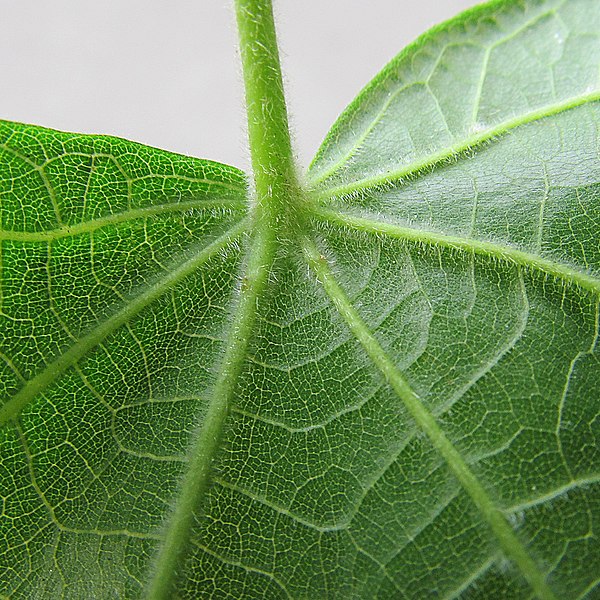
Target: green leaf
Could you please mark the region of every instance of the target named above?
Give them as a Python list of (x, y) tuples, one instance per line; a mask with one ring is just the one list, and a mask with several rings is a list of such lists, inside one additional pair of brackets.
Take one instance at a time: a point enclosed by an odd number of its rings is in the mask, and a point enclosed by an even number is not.
[(529, 1), (488, 3), (430, 31), (394, 59), (339, 118), (304, 178), (306, 190), (282, 187), (273, 202), (247, 200), (245, 175), (232, 167), (171, 154), (114, 138), (69, 134), (7, 122), (0, 124), (0, 395), (4, 403), (0, 410), (0, 591), (6, 598), (416, 598), (597, 598), (600, 567), (599, 419), (600, 171), (600, 6), (596, 0)]

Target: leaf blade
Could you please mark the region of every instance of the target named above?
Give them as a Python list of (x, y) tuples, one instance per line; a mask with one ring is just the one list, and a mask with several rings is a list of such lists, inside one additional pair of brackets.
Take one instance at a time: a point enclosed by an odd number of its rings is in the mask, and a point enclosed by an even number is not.
[[(597, 45), (598, 18), (592, 2), (585, 0), (567, 3), (560, 1), (514, 3), (503, 0), (495, 0), (469, 10), (429, 31), (395, 57), (356, 98), (336, 122), (317, 154), (309, 171), (309, 180), (313, 185), (330, 178), (340, 158), (334, 159), (332, 154), (349, 145), (349, 156), (360, 148), (356, 170), (337, 175), (349, 179), (361, 179), (369, 169), (380, 172), (399, 167), (398, 158), (406, 171), (419, 170), (407, 166), (409, 157), (418, 165), (435, 148), (469, 147), (502, 127), (501, 122), (514, 123), (523, 112), (542, 115), (552, 101), (565, 108), (598, 91), (598, 75), (596, 67), (599, 59)], [(438, 79), (448, 78), (444, 85), (428, 91), (436, 106), (444, 105), (451, 114), (460, 114), (470, 88), (463, 79), (466, 75), (478, 93), (472, 94), (474, 103), (481, 103), (482, 83), (490, 66), (486, 60), (474, 61), (476, 69), (470, 74), (469, 60), (461, 55), (443, 57), (448, 49), (465, 47), (481, 49), (485, 55), (498, 46), (498, 38), (521, 35), (523, 47), (527, 49), (529, 33), (533, 44), (540, 44), (540, 55), (547, 47), (548, 57), (539, 58), (538, 54), (499, 48), (497, 63), (510, 66), (510, 73), (520, 69), (519, 78), (544, 83), (545, 88), (526, 84), (518, 88), (518, 78), (509, 79), (498, 67), (496, 76), (502, 82), (490, 86), (486, 93), (491, 100), (484, 116), (466, 111), (455, 132), (448, 130), (443, 111), (429, 116), (431, 122), (410, 124), (402, 117), (427, 112), (421, 96), (413, 100), (406, 92), (412, 86), (425, 84), (426, 89), (439, 68)], [(365, 144), (364, 136), (356, 133), (372, 128), (373, 119), (380, 118), (394, 97), (401, 97), (404, 93), (408, 107), (399, 107), (395, 119), (390, 119), (390, 127), (398, 129), (397, 143), (387, 139), (385, 134), (374, 139), (374, 145)], [(569, 36), (580, 39), (584, 50), (578, 46), (567, 51), (560, 51)], [(559, 70), (563, 77), (561, 85), (553, 89), (551, 82), (553, 69)], [(527, 29), (541, 23), (540, 31), (531, 33)], [(384, 141), (383, 153), (376, 148), (377, 140)], [(502, 107), (501, 99), (506, 94), (510, 98)], [(568, 77), (569, 72), (575, 72), (579, 77)], [(433, 101), (425, 99), (425, 106)], [(414, 133), (407, 133), (412, 126)]]
[[(330, 172), (319, 204), (311, 193), (298, 231), (311, 235), (329, 263), (333, 278), (395, 373), (401, 373), (488, 495), (557, 596), (590, 598), (598, 587), (593, 568), (600, 553), (594, 531), (599, 517), (597, 408), (598, 384), (598, 229), (597, 106), (587, 101), (471, 149), (410, 178), (346, 195), (330, 193), (331, 183), (352, 187), (372, 162)], [(264, 287), (250, 303), (255, 314), (229, 382), (230, 409), (212, 465), (211, 484), (186, 514), (191, 520), (189, 551), (172, 565), (181, 597), (425, 597), (530, 598), (532, 589), (512, 564), (507, 564), (486, 523), (435, 448), (420, 433), (402, 402), (356, 338), (302, 256), (295, 231), (274, 235), (270, 260), (256, 260), (264, 269)], [(156, 558), (190, 461), (189, 441), (204, 422), (233, 321), (247, 249), (232, 243), (159, 301), (107, 337), (83, 363), (65, 371), (19, 419), (3, 426), (2, 479), (17, 492), (6, 495), (3, 521), (15, 541), (16, 568), (0, 563), (13, 578), (10, 593), (27, 597), (32, 590), (54, 596), (143, 596), (144, 586), (156, 576)], [(131, 145), (132, 155), (146, 152), (145, 173), (156, 175), (156, 160), (165, 170), (161, 183), (148, 179), (135, 190), (152, 206), (125, 213), (127, 194), (115, 182), (88, 193), (89, 177), (63, 178), (73, 163), (58, 160), (46, 180), (18, 178), (10, 158), (5, 163), (11, 185), (30, 192), (24, 209), (3, 187), (3, 216), (13, 233), (2, 238), (5, 314), (16, 309), (15, 299), (25, 300), (20, 314), (21, 340), (35, 339), (44, 323), (55, 323), (36, 365), (44, 363), (104, 312), (99, 307), (147, 284), (146, 272), (167, 272), (163, 252), (189, 257), (243, 220), (244, 176), (231, 168), (180, 158), (188, 167), (212, 170), (220, 183), (233, 183), (232, 196), (200, 187), (201, 200), (181, 200), (189, 180), (180, 172), (176, 186), (165, 185), (173, 162), (159, 152)], [(454, 25), (513, 26), (524, 13), (525, 30), (550, 41), (558, 13), (581, 33), (599, 18), (596, 5), (583, 2), (495, 2), (459, 18)], [(478, 105), (494, 107), (482, 84), (472, 103), (446, 115), (448, 130), (463, 131), (480, 118)], [(24, 352), (16, 345), (2, 355), (4, 389), (17, 389)], [(313, 174), (333, 163), (324, 155), (340, 140), (336, 152), (349, 154), (341, 131), (352, 111), (335, 128), (315, 162)], [(32, 137), (21, 142), (33, 170), (48, 158)], [(403, 57), (420, 61), (418, 49), (447, 35), (453, 24), (436, 29)], [(589, 85), (594, 52), (575, 70), (576, 86)], [(140, 231), (119, 214), (151, 219)], [(165, 207), (173, 199), (185, 209), (178, 219)], [(564, 44), (557, 39), (543, 50), (552, 58)], [(390, 67), (369, 88), (374, 95), (390, 73)], [(85, 280), (95, 282), (82, 291), (89, 304), (74, 300)], [(83, 256), (99, 257), (82, 277)], [(22, 282), (13, 244), (20, 244)], [(31, 252), (38, 244), (52, 245), (52, 252)], [(108, 214), (97, 208), (114, 194)], [(36, 214), (35, 195), (48, 200)], [(23, 228), (23, 215), (28, 212), (34, 226)], [(363, 93), (352, 110), (370, 102)], [(579, 38), (578, 48), (599, 36)]]
[[(212, 377), (209, 369), (196, 367), (196, 355), (218, 356), (230, 294), (235, 286), (240, 237), (246, 231), (246, 177), (238, 170), (212, 162), (186, 158), (115, 138), (69, 134), (19, 124), (1, 123), (2, 147), (10, 158), (2, 164), (2, 344), (4, 360), (2, 377), (4, 470), (3, 557), (3, 592), (22, 597), (40, 593), (52, 596), (108, 595), (139, 596), (147, 561), (163, 537), (157, 530), (186, 463), (186, 440), (205, 401), (203, 391)], [(104, 560), (95, 561), (92, 549), (99, 544), (107, 549)], [(68, 557), (77, 553), (89, 572), (86, 576)], [(60, 474), (65, 463), (71, 464), (69, 478)], [(44, 354), (29, 351), (37, 342)], [(54, 560), (62, 564), (61, 571), (51, 569)], [(54, 344), (39, 344), (45, 334)], [(195, 298), (198, 286), (206, 296)], [(45, 179), (37, 174), (47, 168)], [(20, 501), (30, 508), (23, 512)]]

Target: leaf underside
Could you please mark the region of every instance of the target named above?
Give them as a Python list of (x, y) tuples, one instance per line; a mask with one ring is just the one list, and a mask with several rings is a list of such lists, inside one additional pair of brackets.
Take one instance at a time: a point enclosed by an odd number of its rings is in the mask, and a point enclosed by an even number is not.
[[(190, 448), (206, 426), (204, 415), (221, 401), (214, 385), (223, 368), (236, 373), (235, 393), (219, 436), (207, 491), (198, 498), (187, 552), (177, 568), (174, 597), (189, 598), (532, 598), (536, 575), (560, 598), (597, 597), (600, 566), (599, 412), (600, 178), (600, 7), (596, 0), (530, 1), (485, 4), (430, 32), (393, 60), (337, 121), (308, 172), (300, 233), (281, 239), (257, 308), (249, 344), (236, 369), (222, 363), (243, 294), (247, 254), (254, 244), (244, 173), (225, 165), (179, 156), (115, 138), (70, 134), (6, 122), (0, 124), (0, 396), (4, 402), (0, 410), (0, 592), (7, 598), (139, 598), (151, 579), (190, 461)], [(521, 563), (502, 544), (503, 526), (532, 561)], [(434, 432), (425, 431), (406, 398), (415, 396), (419, 413), (433, 418)], [(477, 499), (483, 492), (504, 524), (496, 527)], [(474, 480), (455, 476), (463, 464)]]

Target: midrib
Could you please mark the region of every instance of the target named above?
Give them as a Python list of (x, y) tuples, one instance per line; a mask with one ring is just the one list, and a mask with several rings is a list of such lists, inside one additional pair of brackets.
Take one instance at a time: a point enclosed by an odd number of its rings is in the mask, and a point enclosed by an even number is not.
[[(356, 180), (351, 183), (335, 186), (327, 186), (318, 178), (312, 181), (308, 175), (308, 182), (314, 189), (313, 194), (318, 198), (332, 198), (391, 185), (399, 180), (412, 179), (417, 175), (466, 152), (480, 146), (517, 128), (566, 111), (600, 100), (600, 89), (573, 97), (558, 103), (547, 105), (514, 118), (508, 119), (476, 134), (461, 139), (451, 146), (425, 156), (403, 167), (389, 171), (383, 174)], [(346, 163), (341, 163), (335, 170), (329, 174), (328, 178), (335, 174)]]
[(275, 258), (278, 238), (289, 225), (300, 194), (291, 142), (271, 0), (234, 0), (245, 93), (249, 145), (254, 183), (251, 211), (253, 220), (251, 228), (252, 236), (246, 256), (245, 268), (241, 278), (236, 310), (233, 315), (219, 374), (215, 383), (209, 405), (197, 435), (191, 444), (189, 467), (183, 478), (171, 517), (167, 522), (164, 541), (157, 554), (147, 587), (147, 597), (151, 600), (167, 600), (173, 597), (175, 581), (179, 565), (189, 545), (194, 514), (205, 495), (211, 478), (211, 465), (219, 448), (223, 429), (242, 368), (256, 317), (258, 302), (264, 291)]
[(325, 258), (310, 239), (304, 238), (303, 243), (303, 251), (308, 262), (338, 312), (373, 363), (404, 404), (418, 426), (427, 436), (469, 496), (496, 537), (505, 555), (513, 561), (540, 600), (558, 600), (547, 584), (544, 576), (519, 539), (502, 513), (495, 504), (460, 453), (446, 436), (433, 415), (424, 405), (391, 359), (386, 353), (359, 314), (337, 281)]
[(211, 469), (213, 460), (219, 449), (224, 426), (243, 365), (256, 317), (257, 305), (266, 285), (274, 258), (277, 241), (275, 233), (268, 220), (261, 221), (260, 214), (255, 222), (255, 232), (248, 250), (245, 268), (241, 278), (236, 310), (233, 316), (218, 376), (211, 394), (211, 399), (201, 425), (189, 451), (189, 466), (183, 477), (171, 516), (167, 520), (163, 542), (158, 551), (147, 587), (147, 599), (152, 600), (165, 600), (172, 597), (176, 574), (190, 542), (194, 514), (205, 495), (211, 480)]

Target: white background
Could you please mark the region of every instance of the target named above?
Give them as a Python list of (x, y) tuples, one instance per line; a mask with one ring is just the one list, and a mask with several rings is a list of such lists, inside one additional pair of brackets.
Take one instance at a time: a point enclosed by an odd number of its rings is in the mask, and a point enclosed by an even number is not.
[[(0, 118), (43, 125), (63, 130), (117, 135), (169, 150), (221, 161), (247, 169), (249, 160), (246, 144), (240, 68), (237, 51), (232, 0), (0, 0)], [(477, 2), (473, 0), (275, 0), (287, 94), (296, 149), (301, 165), (307, 165), (335, 118), (360, 90), (400, 49), (428, 28)]]

